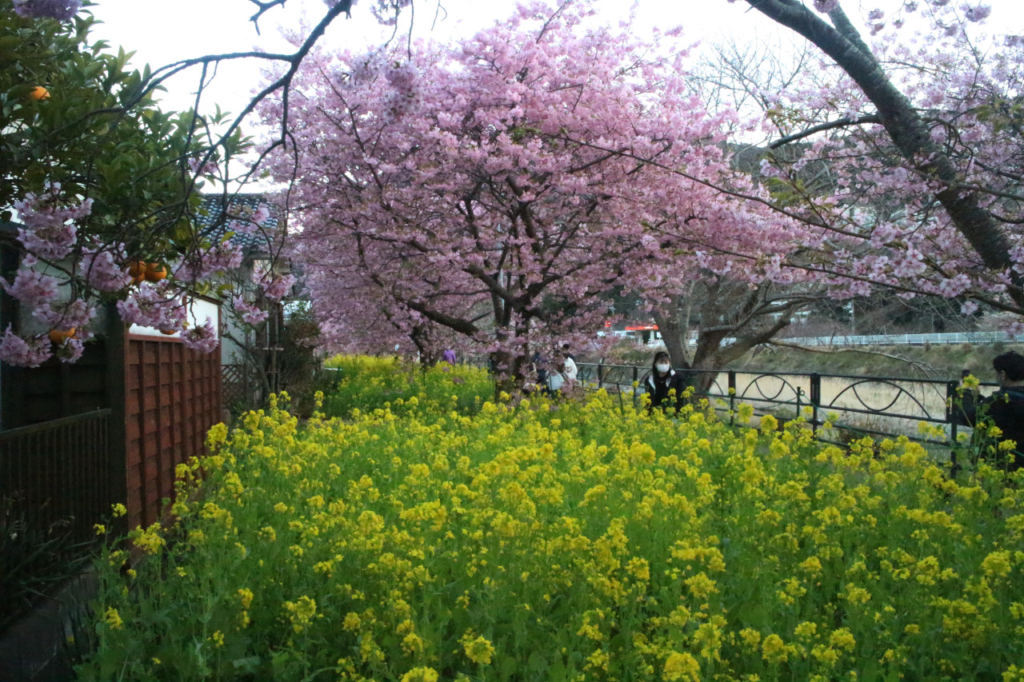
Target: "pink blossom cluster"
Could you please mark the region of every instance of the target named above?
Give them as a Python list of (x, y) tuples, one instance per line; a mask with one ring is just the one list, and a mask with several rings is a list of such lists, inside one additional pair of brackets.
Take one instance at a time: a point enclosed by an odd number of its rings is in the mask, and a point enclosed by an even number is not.
[[(59, 184), (53, 182), (40, 194), (27, 193), (15, 206), (25, 227), (19, 231), (19, 238), (28, 252), (12, 281), (0, 280), (0, 286), (21, 302), (33, 316), (54, 330), (75, 332), (73, 337), (62, 342), (54, 351), (63, 362), (74, 362), (82, 355), (84, 342), (92, 336), (89, 326), (97, 312), (93, 300), (97, 293), (126, 295), (116, 304), (119, 314), (125, 322), (155, 328), (170, 333), (184, 329), (186, 309), (179, 299), (194, 285), (215, 283), (242, 266), (243, 254), (240, 244), (229, 240), (190, 252), (172, 271), (175, 276), (156, 285), (143, 281), (137, 289), (129, 289), (133, 280), (125, 264), (129, 261), (124, 244), (79, 244), (78, 229), (73, 223), (90, 215), (93, 200), (87, 199), (68, 206)], [(0, 359), (22, 365), (41, 362), (50, 354), (41, 350), (46, 344), (43, 338), (18, 337), (12, 333), (0, 350)], [(271, 208), (262, 203), (251, 215), (233, 221), (230, 226), (235, 232), (252, 234), (271, 219)], [(278, 300), (288, 292), (294, 283), (291, 277), (269, 277), (260, 283), (269, 299)], [(269, 315), (237, 295), (238, 314), (247, 324), (258, 325)], [(197, 350), (210, 347), (207, 331), (202, 329), (194, 334), (190, 342)], [(74, 300), (62, 303), (57, 302), (60, 286), (69, 287)], [(69, 263), (64, 261), (77, 250), (77, 257)]]
[(76, 330), (75, 337), (82, 340), (89, 338), (91, 334), (88, 330), (88, 326), (97, 314), (96, 307), (85, 300), (78, 299), (62, 303), (54, 303), (36, 308), (32, 315), (54, 329), (65, 331), (72, 329)]
[(232, 304), (234, 312), (239, 315), (245, 324), (255, 327), (259, 325), (268, 318), (269, 312), (261, 309), (254, 304), (248, 302), (241, 296), (236, 296), (232, 298)]
[(965, 6), (964, 9), (965, 16), (969, 22), (980, 22), (986, 20), (991, 13), (991, 8), (989, 5), (981, 4), (971, 6)]
[(211, 318), (207, 317), (204, 325), (194, 325), (185, 331), (181, 336), (183, 344), (187, 347), (201, 353), (209, 353), (213, 351), (218, 347), (219, 341), (215, 330)]
[[(1015, 308), (1010, 293), (1024, 273), (1024, 247), (1010, 248), (1010, 265), (1003, 270), (984, 267), (971, 245), (937, 202), (937, 194), (947, 187), (928, 172), (929, 156), (906, 160), (880, 125), (843, 126), (801, 141), (812, 143), (798, 154), (799, 162), (778, 154), (769, 172), (784, 183), (799, 183), (799, 164), (810, 162), (827, 169), (832, 188), (791, 210), (819, 228), (804, 231), (801, 256), (838, 298), (869, 294), (875, 286), (897, 287), (905, 297), (926, 295), (958, 300), (965, 315), (975, 314), (982, 306)], [(972, 188), (982, 210), (990, 210), (1012, 246), (1024, 243), (1021, 207), (1004, 199), (1019, 192), (1020, 138), (1003, 116), (978, 115), (994, 102), (1015, 100), (1024, 87), (1024, 40), (989, 41), (982, 56), (947, 2), (931, 2), (927, 8), (942, 34), (951, 29), (949, 37), (915, 36), (902, 41), (882, 40), (872, 46), (882, 64), (914, 64), (922, 67), (893, 73), (899, 88), (925, 116), (931, 137), (954, 166), (961, 186)], [(780, 92), (773, 105), (802, 121), (800, 128), (873, 113), (873, 105), (846, 74), (832, 70), (836, 77), (797, 79), (792, 87)], [(971, 2), (960, 6), (964, 21), (980, 21), (989, 15), (989, 6)], [(764, 119), (763, 129), (778, 136), (771, 119)], [(822, 57), (818, 74), (834, 68)], [(904, 10), (918, 9), (905, 3)]]
[(272, 301), (280, 301), (290, 293), (296, 282), (295, 276), (289, 274), (285, 275), (276, 274), (278, 275), (267, 276), (260, 279), (258, 283), (263, 291), (263, 295), (268, 299)]
[(0, 279), (0, 285), (12, 296), (27, 307), (33, 309), (49, 305), (57, 296), (59, 283), (56, 278), (45, 274), (37, 268), (38, 264), (37, 258), (25, 255), (12, 283)]
[(14, 11), (21, 16), (37, 18), (52, 18), (62, 22), (71, 20), (81, 7), (81, 0), (14, 0)]
[(204, 163), (198, 158), (193, 157), (188, 159), (188, 166), (192, 173), (196, 175), (217, 175), (220, 171), (217, 160), (212, 159)]
[(218, 243), (210, 249), (192, 254), (172, 269), (177, 280), (186, 283), (194, 283), (238, 269), (242, 263), (244, 255), (240, 246), (232, 241)]
[(155, 285), (143, 281), (126, 299), (117, 302), (116, 306), (120, 316), (126, 323), (155, 328), (165, 332), (176, 332), (182, 329), (187, 316), (186, 308), (180, 299), (169, 297), (169, 287), (165, 282)]
[(0, 341), (0, 359), (9, 364), (22, 367), (37, 367), (42, 364), (52, 356), (50, 340), (45, 336), (31, 338), (25, 338), (13, 333), (9, 324)]
[(265, 204), (260, 204), (248, 219), (238, 219), (230, 221), (228, 225), (229, 230), (237, 234), (243, 234), (250, 235), (255, 233), (261, 228), (263, 228), (271, 217), (271, 212), (270, 207)]
[(60, 202), (60, 185), (55, 183), (39, 195), (28, 193), (22, 200), (15, 202), (14, 206), (19, 212), (20, 219), (27, 229), (19, 229), (19, 239), (28, 252), (42, 258), (53, 261), (62, 259), (71, 253), (76, 241), (77, 229), (70, 221), (79, 220), (91, 214), (93, 199), (86, 199), (71, 207), (62, 206)]
[(115, 244), (107, 247), (84, 248), (82, 254), (82, 259), (79, 265), (79, 270), (89, 286), (101, 292), (117, 292), (131, 284), (132, 279), (127, 270), (118, 262), (123, 262), (125, 258), (123, 246)]
[(84, 344), (83, 339), (78, 338), (77, 336), (67, 339), (56, 347), (54, 354), (61, 362), (71, 364), (76, 362), (80, 359), (84, 352)]

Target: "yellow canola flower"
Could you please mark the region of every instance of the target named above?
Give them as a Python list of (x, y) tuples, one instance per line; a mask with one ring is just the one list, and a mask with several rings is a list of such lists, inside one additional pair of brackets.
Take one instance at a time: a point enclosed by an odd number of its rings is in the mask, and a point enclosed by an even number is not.
[(160, 523), (154, 523), (148, 528), (144, 530), (140, 527), (133, 531), (130, 535), (135, 546), (150, 555), (155, 555), (166, 543), (159, 533), (160, 529)]
[(218, 447), (226, 442), (228, 433), (228, 429), (225, 423), (218, 423), (209, 430), (206, 441), (207, 447), (212, 451), (216, 451)]
[(106, 622), (112, 630), (119, 630), (123, 628), (123, 622), (118, 610), (112, 607), (108, 607), (105, 612), (104, 617), (104, 622)]
[(404, 674), (401, 678), (401, 682), (438, 682), (439, 677), (437, 671), (428, 667), (418, 667), (412, 669)]
[(844, 649), (849, 652), (853, 651), (856, 644), (856, 640), (851, 632), (848, 628), (841, 628), (832, 632), (830, 636), (830, 643), (834, 646), (840, 649)]
[(472, 638), (470, 633), (463, 637), (462, 642), (465, 654), (472, 662), (481, 665), (489, 665), (495, 652), (495, 650), (490, 641), (482, 636)]
[(763, 658), (770, 663), (777, 664), (788, 661), (788, 651), (784, 641), (777, 634), (770, 634), (764, 640), (762, 646)]
[[(296, 428), (286, 411), (250, 413), (220, 445), (220, 471), (206, 464), (202, 491), (190, 463), (177, 490), (178, 546), (164, 551), (162, 532), (154, 529), (153, 547), (168, 554), (164, 585), (131, 583), (131, 594), (112, 597), (102, 605), (132, 615), (129, 623), (145, 638), (153, 626), (133, 601), (147, 590), (225, 590), (228, 618), (215, 621), (227, 655), (245, 638), (279, 637), (314, 669), (331, 666), (337, 658), (293, 633), (334, 632), (350, 643), (337, 677), (352, 682), (386, 679), (439, 682), (442, 658), (455, 655), (466, 668), (520, 662), (548, 644), (548, 632), (566, 632), (573, 642), (560, 652), (587, 680), (620, 677), (619, 660), (636, 661), (635, 676), (643, 679), (747, 681), (784, 675), (787, 663), (818, 682), (851, 677), (870, 657), (894, 668), (918, 656), (928, 679), (969, 677), (969, 656), (1024, 636), (1024, 599), (1016, 593), (1015, 571), (1024, 560), (1015, 543), (1024, 533), (1024, 496), (999, 473), (982, 470), (961, 488), (923, 449), (897, 438), (826, 447), (813, 442), (799, 425), (777, 433), (777, 418), (762, 419), (761, 428), (733, 428), (721, 422), (729, 406), (712, 409), (688, 403), (677, 420), (631, 410), (630, 396), (600, 394), (550, 407), (542, 397), (525, 408), (492, 402), (493, 388), (476, 402), (448, 379), (426, 387), (412, 386), (400, 363), (374, 361), (397, 378), (349, 381), (359, 406)], [(446, 612), (473, 632), (450, 638), (429, 628), (430, 614)], [(756, 615), (724, 610), (752, 586), (762, 598)], [(845, 628), (832, 632), (832, 618), (811, 615), (843, 613)], [(125, 672), (125, 680), (152, 675), (152, 666)], [(145, 666), (155, 652), (166, 661), (171, 651), (140, 651)], [(270, 595), (306, 595), (291, 602), (267, 601)], [(453, 391), (474, 415), (450, 403)], [(762, 629), (744, 628), (748, 614)], [(207, 632), (206, 656), (217, 644)], [(750, 406), (736, 405), (738, 422)], [(325, 413), (342, 400), (331, 395)], [(523, 634), (510, 637), (513, 619)]]
[(996, 551), (987, 555), (982, 562), (981, 567), (984, 573), (991, 577), (1004, 578), (1008, 576), (1012, 568), (1011, 554), (1010, 551)]
[(687, 653), (672, 652), (666, 660), (663, 668), (662, 677), (666, 682), (700, 682), (700, 667), (699, 663), (691, 654)]
[(801, 622), (794, 630), (794, 634), (798, 637), (805, 639), (810, 639), (814, 637), (817, 631), (817, 625), (812, 622)]
[(283, 606), (285, 610), (289, 612), (291, 622), (296, 633), (300, 633), (310, 623), (316, 612), (316, 601), (307, 596), (303, 596), (294, 602), (285, 602)]
[(759, 649), (761, 640), (761, 633), (756, 630), (749, 628), (744, 628), (739, 633), (742, 640), (749, 648), (755, 651)]

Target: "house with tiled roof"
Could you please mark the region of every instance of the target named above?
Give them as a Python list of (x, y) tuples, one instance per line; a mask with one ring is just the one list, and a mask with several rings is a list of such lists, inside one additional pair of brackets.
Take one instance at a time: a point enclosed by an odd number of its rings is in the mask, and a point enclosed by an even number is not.
[[(257, 289), (252, 276), (257, 270), (272, 268), (283, 275), (291, 272), (291, 263), (280, 255), (281, 245), (286, 229), (285, 213), (264, 194), (259, 193), (205, 194), (194, 218), (201, 239), (216, 243), (227, 238), (243, 251), (242, 268), (228, 276), (236, 288), (248, 293), (247, 299), (256, 299)], [(221, 358), (224, 371), (224, 403), (258, 404), (267, 391), (278, 391), (277, 371), (281, 332), (285, 319), (285, 307), (295, 290), (280, 303), (262, 302), (270, 314), (268, 320), (255, 331), (244, 327), (230, 315), (222, 315), (221, 342)], [(263, 206), (270, 210), (270, 216), (259, 230), (249, 234), (233, 231), (231, 225), (233, 221), (247, 221)]]

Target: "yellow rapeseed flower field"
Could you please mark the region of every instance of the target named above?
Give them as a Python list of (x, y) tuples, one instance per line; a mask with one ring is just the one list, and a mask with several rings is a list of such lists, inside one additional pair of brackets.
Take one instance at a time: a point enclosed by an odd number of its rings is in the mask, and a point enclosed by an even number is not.
[[(638, 411), (599, 391), (581, 403), (524, 400), (515, 407), (487, 400), (483, 371), (442, 367), (413, 382), (385, 360), (345, 359), (351, 371), (333, 399), (335, 419), (319, 414), (302, 426), (282, 401), (209, 434), (210, 456), (181, 469), (174, 527), (138, 529), (132, 536), (138, 552), (109, 551), (96, 566), (103, 586), (96, 606), (98, 651), (79, 671), (83, 680), (469, 681), (794, 680), (1016, 680), (1024, 655), (1024, 517), (1019, 483), (985, 466), (955, 481), (910, 440), (858, 441), (848, 449), (821, 445), (797, 422), (780, 431), (766, 419), (758, 429), (730, 428), (705, 404), (688, 405), (677, 420)], [(134, 554), (136, 578), (120, 573)]]

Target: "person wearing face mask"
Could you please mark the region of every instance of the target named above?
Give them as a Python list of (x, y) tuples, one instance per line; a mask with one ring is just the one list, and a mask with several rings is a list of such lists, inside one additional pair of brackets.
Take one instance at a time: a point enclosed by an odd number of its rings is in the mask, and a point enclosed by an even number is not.
[[(670, 355), (662, 350), (655, 355), (651, 373), (644, 379), (644, 388), (650, 399), (649, 411), (658, 408), (666, 411), (673, 400), (675, 404), (675, 410), (677, 414), (683, 403), (683, 392), (685, 388), (685, 382), (683, 374), (672, 369)], [(670, 392), (674, 392), (675, 397), (670, 399)]]

